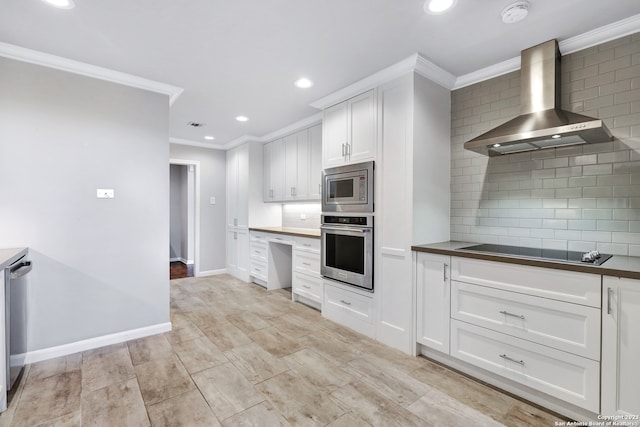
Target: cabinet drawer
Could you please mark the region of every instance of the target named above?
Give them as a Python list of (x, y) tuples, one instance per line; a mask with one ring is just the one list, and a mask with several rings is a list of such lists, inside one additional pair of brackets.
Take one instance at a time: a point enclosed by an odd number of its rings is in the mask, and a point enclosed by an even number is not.
[(262, 232), (256, 231), (251, 231), (250, 234), (252, 244), (254, 242), (260, 242), (265, 244), (268, 242), (269, 234), (269, 233)]
[(252, 259), (261, 260), (265, 262), (268, 260), (267, 244), (266, 242), (264, 243), (256, 241), (252, 241), (250, 247), (251, 252), (250, 255)]
[(457, 257), (452, 257), (452, 280), (480, 285), (533, 295), (563, 301), (586, 305), (599, 308), (601, 304), (601, 275), (568, 271), (473, 259)]
[(252, 258), (251, 262), (250, 275), (263, 280), (267, 282), (268, 274), (267, 262), (258, 261)]
[(311, 275), (320, 276), (320, 254), (313, 253), (296, 250), (294, 250), (293, 255), (293, 267), (294, 271)]
[(595, 360), (600, 360), (600, 310), (596, 308), (491, 288), (452, 281), (451, 290), (451, 316), (456, 319), (552, 347)]
[(281, 234), (270, 233), (268, 237), (269, 242), (272, 242), (279, 243), (293, 246), (293, 236), (289, 235)]
[(322, 303), (323, 294), (322, 287), (322, 279), (318, 277), (314, 277), (304, 274), (298, 273), (294, 273), (292, 283), (292, 292), (320, 303)]
[(327, 318), (340, 324), (370, 337), (373, 337), (373, 297), (347, 290), (340, 287), (327, 280), (323, 280), (324, 296), (322, 307), (322, 315)]
[(571, 403), (595, 413), (599, 412), (600, 364), (592, 360), (509, 336), (452, 319), (451, 324), (451, 355), (464, 361), (500, 375), (527, 386)]
[(294, 236), (294, 245), (295, 249), (314, 252), (320, 253), (320, 238), (309, 238)]

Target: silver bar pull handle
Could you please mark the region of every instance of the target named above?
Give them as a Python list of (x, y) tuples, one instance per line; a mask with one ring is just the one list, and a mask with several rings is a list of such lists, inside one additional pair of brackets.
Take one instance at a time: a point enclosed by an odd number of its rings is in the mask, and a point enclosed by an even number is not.
[(304, 288), (309, 289), (310, 289), (310, 286), (306, 285), (303, 285)]
[(500, 354), (499, 357), (500, 357), (511, 362), (524, 366), (525, 364), (523, 360), (517, 360), (510, 357), (505, 354)]
[(443, 272), (443, 281), (446, 282), (447, 282), (447, 272), (448, 264), (444, 263)]
[(342, 300), (340, 300), (340, 302), (348, 306), (352, 305), (350, 304), (352, 303)]
[(612, 304), (613, 294), (613, 290), (612, 288), (608, 288), (607, 291), (607, 314), (611, 314), (612, 312)]
[(503, 310), (504, 311), (500, 311), (500, 313), (505, 315), (517, 318), (524, 320), (525, 318), (525, 316), (523, 315), (519, 315), (513, 314)]
[(13, 279), (17, 279), (25, 275), (31, 271), (32, 269), (32, 265), (31, 261), (24, 261), (19, 264), (11, 268), (10, 273), (10, 278)]

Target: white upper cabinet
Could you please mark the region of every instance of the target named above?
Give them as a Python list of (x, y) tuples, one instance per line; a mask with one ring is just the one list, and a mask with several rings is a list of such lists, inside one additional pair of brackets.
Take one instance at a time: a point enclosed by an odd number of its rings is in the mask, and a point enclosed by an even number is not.
[(279, 139), (263, 145), (263, 151), (264, 160), (263, 177), (263, 200), (267, 202), (272, 201), (279, 201), (283, 200), (284, 170), (283, 172), (284, 162), (284, 144), (283, 139)]
[[(640, 341), (637, 328), (640, 323), (640, 281), (636, 280), (603, 276), (602, 337), (602, 367), (601, 414), (609, 416), (613, 415), (632, 416), (637, 417), (640, 412), (640, 395), (637, 388), (640, 383)], [(626, 418), (631, 421), (638, 419)]]
[(311, 201), (320, 199), (321, 164), (322, 136), (322, 125), (317, 125), (264, 145), (264, 173), (263, 198), (264, 202)]
[(320, 124), (308, 129), (309, 147), (309, 199), (314, 200), (321, 200), (322, 164), (322, 125)]
[(324, 110), (323, 125), (323, 167), (325, 168), (361, 162), (375, 159), (376, 153), (376, 106), (375, 91), (371, 90)]

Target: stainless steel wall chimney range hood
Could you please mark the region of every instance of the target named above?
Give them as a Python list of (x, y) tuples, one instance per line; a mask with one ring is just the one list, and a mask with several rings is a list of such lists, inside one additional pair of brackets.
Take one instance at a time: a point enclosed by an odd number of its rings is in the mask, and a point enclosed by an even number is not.
[(493, 156), (570, 145), (605, 142), (613, 140), (612, 135), (602, 120), (566, 111), (560, 109), (560, 55), (557, 40), (551, 40), (521, 52), (521, 103), (519, 116), (465, 143), (464, 148), (486, 155)]

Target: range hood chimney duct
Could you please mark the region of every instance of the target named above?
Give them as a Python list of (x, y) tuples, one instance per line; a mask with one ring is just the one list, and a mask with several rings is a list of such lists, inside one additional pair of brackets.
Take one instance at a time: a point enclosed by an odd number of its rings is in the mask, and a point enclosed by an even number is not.
[(521, 52), (521, 96), (520, 115), (513, 119), (465, 143), (464, 148), (491, 156), (578, 144), (606, 142), (613, 140), (612, 135), (602, 120), (566, 111), (560, 109), (560, 54), (557, 41), (551, 40)]

